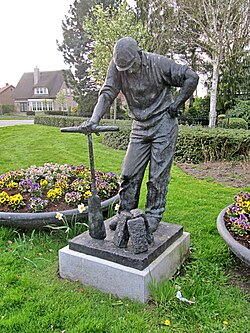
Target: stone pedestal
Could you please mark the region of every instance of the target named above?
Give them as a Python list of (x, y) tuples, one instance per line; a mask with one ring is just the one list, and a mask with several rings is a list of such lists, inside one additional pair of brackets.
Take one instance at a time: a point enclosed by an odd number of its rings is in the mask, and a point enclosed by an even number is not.
[(107, 236), (105, 240), (96, 240), (91, 238), (87, 232), (76, 237), (69, 242), (69, 246), (65, 247), (59, 251), (59, 272), (61, 277), (79, 281), (85, 285), (90, 285), (106, 292), (111, 293), (120, 297), (126, 297), (144, 302), (146, 302), (149, 293), (149, 283), (158, 281), (169, 278), (174, 274), (179, 265), (183, 263), (189, 252), (190, 235), (184, 232), (181, 226), (161, 222), (159, 227), (154, 234), (154, 243), (150, 245), (148, 251), (140, 254), (132, 254), (130, 241), (127, 248), (118, 248), (112, 243), (113, 239), (114, 231), (109, 230), (106, 222)]

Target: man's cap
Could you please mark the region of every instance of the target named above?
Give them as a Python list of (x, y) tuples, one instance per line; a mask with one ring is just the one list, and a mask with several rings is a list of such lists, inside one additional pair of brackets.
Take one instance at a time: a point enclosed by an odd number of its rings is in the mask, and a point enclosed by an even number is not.
[(137, 44), (136, 40), (130, 37), (124, 37), (117, 41), (114, 47), (113, 56), (114, 62), (119, 72), (120, 71), (125, 71), (129, 69), (132, 66), (137, 55), (139, 50), (138, 44)]

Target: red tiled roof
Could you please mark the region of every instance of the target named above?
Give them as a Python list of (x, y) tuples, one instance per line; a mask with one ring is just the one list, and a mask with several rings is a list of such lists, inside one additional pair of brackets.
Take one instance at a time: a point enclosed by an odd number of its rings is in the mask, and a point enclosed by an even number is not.
[[(24, 73), (16, 86), (14, 96), (15, 100), (27, 99), (34, 98), (55, 98), (58, 92), (61, 88), (64, 81), (63, 72), (64, 71), (60, 70), (55, 71), (40, 71), (39, 79), (36, 85), (34, 85), (34, 72)], [(34, 87), (44, 87), (48, 88), (49, 95), (38, 96), (34, 96)]]
[(1, 88), (0, 89), (0, 94), (11, 87), (14, 88), (16, 88), (12, 85), (6, 85), (5, 87)]

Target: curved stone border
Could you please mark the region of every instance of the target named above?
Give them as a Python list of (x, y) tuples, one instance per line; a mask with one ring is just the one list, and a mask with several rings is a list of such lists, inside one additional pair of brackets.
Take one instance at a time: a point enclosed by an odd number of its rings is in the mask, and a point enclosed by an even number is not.
[(224, 222), (224, 217), (225, 213), (229, 206), (222, 210), (218, 216), (217, 221), (217, 228), (220, 235), (223, 239), (227, 245), (237, 257), (250, 267), (250, 250), (236, 241), (231, 235), (227, 229)]
[[(16, 227), (27, 230), (34, 229), (41, 229), (46, 226), (52, 224), (58, 226), (63, 225), (63, 222), (55, 218), (57, 212), (51, 212), (29, 213), (16, 213), (0, 212), (0, 226), (5, 226)], [(83, 213), (79, 213), (78, 209), (74, 209), (62, 211), (60, 211), (67, 219), (69, 223), (76, 215), (79, 222), (80, 221), (86, 220), (88, 212), (88, 206)], [(101, 205), (103, 211), (107, 211), (110, 205), (118, 201), (120, 196), (118, 194), (113, 197), (102, 202)]]

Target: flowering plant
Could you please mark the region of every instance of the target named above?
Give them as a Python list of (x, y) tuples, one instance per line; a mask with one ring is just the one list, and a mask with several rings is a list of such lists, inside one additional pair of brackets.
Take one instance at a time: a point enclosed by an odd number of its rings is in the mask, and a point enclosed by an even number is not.
[[(23, 169), (14, 171), (10, 171), (4, 174), (0, 175), (0, 211), (10, 212), (13, 210), (18, 210), (22, 212), (56, 211), (69, 209), (69, 206), (73, 208), (77, 208), (79, 204), (86, 204), (89, 196), (91, 196), (91, 174), (89, 169), (84, 165), (77, 166), (47, 163), (42, 166), (32, 166), (27, 169)], [(97, 189), (97, 194), (100, 196), (101, 200), (105, 200), (117, 194), (119, 186), (117, 175), (111, 172), (107, 173), (96, 171), (95, 173)]]
[(0, 193), (0, 204), (4, 205), (4, 204), (9, 206), (14, 210), (15, 210), (25, 205), (22, 195), (19, 193), (12, 195), (8, 195), (8, 193), (4, 191), (3, 191), (1, 192)]
[(250, 238), (250, 193), (246, 192), (239, 192), (234, 198), (234, 204), (230, 206), (227, 210), (225, 214), (225, 220), (227, 228), (234, 234), (241, 238), (245, 237)]

